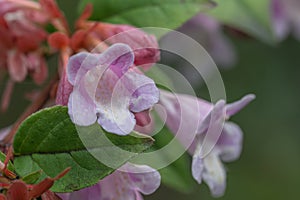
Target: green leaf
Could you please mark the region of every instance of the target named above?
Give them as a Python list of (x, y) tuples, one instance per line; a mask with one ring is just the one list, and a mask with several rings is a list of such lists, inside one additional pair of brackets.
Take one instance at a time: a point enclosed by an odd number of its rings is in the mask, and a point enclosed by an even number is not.
[(178, 27), (186, 21), (201, 11), (208, 9), (214, 5), (210, 0), (141, 0), (115, 0), (111, 1), (103, 0), (82, 0), (79, 7), (80, 14), (87, 3), (92, 3), (94, 7), (94, 11), (91, 19), (107, 22), (119, 24), (130, 24), (137, 27), (159, 27), (171, 29), (174, 29)]
[(209, 14), (216, 18), (218, 20), (228, 25), (238, 28), (255, 37), (265, 42), (272, 44), (276, 41), (275, 35), (273, 31), (270, 10), (270, 0), (225, 0), (227, 1), (221, 0), (215, 0), (218, 5), (216, 8), (209, 11)]
[[(55, 192), (69, 192), (87, 187), (97, 183), (101, 179), (113, 172), (115, 168), (109, 167), (95, 158), (97, 151), (105, 154), (110, 160), (114, 161), (114, 167), (119, 167), (132, 158), (145, 150), (151, 146), (153, 142), (152, 138), (141, 135), (133, 134), (126, 136), (120, 136), (104, 132), (98, 124), (87, 127), (76, 127), (70, 119), (66, 107), (58, 106), (42, 110), (34, 114), (25, 120), (20, 127), (15, 137), (13, 145), (15, 158), (14, 161), (16, 172), (22, 177), (39, 170), (44, 171), (38, 182), (47, 176), (54, 177), (68, 167), (71, 167), (71, 171), (67, 173), (64, 177), (55, 182), (51, 190)], [(119, 152), (114, 149), (122, 149), (121, 154), (122, 158), (119, 158)]]
[(23, 177), (22, 179), (25, 183), (29, 184), (33, 184), (39, 180), (42, 175), (42, 171), (40, 170), (33, 172)]

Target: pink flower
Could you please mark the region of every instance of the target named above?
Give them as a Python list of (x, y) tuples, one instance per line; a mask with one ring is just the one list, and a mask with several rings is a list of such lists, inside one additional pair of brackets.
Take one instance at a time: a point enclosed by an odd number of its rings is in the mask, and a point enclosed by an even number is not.
[(129, 134), (134, 128), (136, 121), (134, 114), (147, 110), (157, 103), (159, 98), (159, 92), (155, 85), (154, 81), (129, 66), (133, 66), (134, 56), (132, 49), (128, 45), (122, 44), (114, 44), (101, 54), (80, 53), (70, 57), (67, 69), (68, 80), (75, 87), (70, 96), (68, 105), (70, 117), (75, 124), (82, 126), (87, 126), (93, 124), (97, 121), (106, 131), (122, 135)]
[[(242, 132), (238, 125), (225, 121), (238, 112), (256, 97), (253, 95), (248, 95), (234, 103), (226, 105), (224, 100), (218, 101), (215, 105), (204, 100), (187, 95), (179, 94), (173, 94), (165, 91), (161, 91), (160, 104), (164, 106), (167, 115), (166, 124), (174, 134), (176, 133), (177, 137), (193, 156), (192, 169), (193, 178), (200, 184), (203, 180), (207, 183), (213, 196), (218, 197), (223, 195), (226, 187), (226, 173), (222, 161), (229, 162), (237, 159), (241, 153), (242, 143)], [(192, 144), (188, 143), (187, 138), (189, 138), (193, 135)]]
[[(44, 58), (40, 50), (40, 45), (46, 38), (47, 34), (39, 25), (46, 20), (41, 20), (42, 12), (41, 12), (35, 8), (24, 6), (26, 5), (8, 1), (0, 1), (0, 34), (1, 38), (0, 45), (0, 57), (7, 61), (4, 63), (13, 81), (20, 82), (24, 80), (28, 74), (32, 75), (34, 81), (38, 84), (40, 84), (47, 78), (48, 72)], [(39, 20), (36, 19), (40, 16)], [(22, 1), (26, 3), (28, 1)], [(35, 3), (31, 3), (34, 4), (39, 4)]]
[(92, 200), (96, 199), (101, 200), (143, 200), (141, 193), (147, 195), (151, 194), (159, 188), (161, 178), (159, 173), (156, 170), (144, 165), (135, 165), (127, 163), (118, 170), (113, 173), (102, 180), (97, 184), (91, 187), (83, 189), (82, 190), (67, 194), (60, 194), (63, 200)]

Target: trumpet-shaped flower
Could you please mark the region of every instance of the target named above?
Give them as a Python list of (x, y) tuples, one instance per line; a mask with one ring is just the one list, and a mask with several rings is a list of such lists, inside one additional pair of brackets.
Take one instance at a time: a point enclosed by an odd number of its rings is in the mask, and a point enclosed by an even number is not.
[[(194, 179), (200, 184), (203, 180), (207, 183), (213, 196), (222, 196), (225, 190), (226, 184), (226, 173), (222, 161), (229, 162), (237, 159), (241, 153), (242, 143), (242, 132), (238, 125), (225, 121), (235, 114), (255, 98), (255, 95), (248, 95), (236, 102), (231, 104), (226, 104), (224, 100), (218, 101), (215, 105), (206, 101), (192, 96), (179, 94), (175, 95), (165, 91), (161, 91), (161, 96), (160, 103), (165, 107), (167, 116), (166, 123), (172, 132), (179, 134), (178, 138), (193, 156), (192, 167), (192, 172)], [(186, 139), (189, 135), (193, 135), (194, 138), (189, 144)], [(185, 134), (180, 134), (179, 132), (183, 132)]]
[(122, 44), (115, 44), (110, 47), (104, 52), (100, 54), (82, 53), (77, 54), (71, 57), (68, 64), (67, 69), (68, 80), (74, 87), (73, 91), (70, 96), (68, 104), (70, 116), (74, 123), (81, 126), (89, 126), (97, 121), (106, 131), (122, 135), (129, 134), (133, 129), (136, 123), (135, 114), (147, 110), (157, 103), (159, 98), (159, 92), (152, 79), (148, 78), (134, 68), (129, 67), (133, 65), (134, 57), (133, 51), (128, 45)]

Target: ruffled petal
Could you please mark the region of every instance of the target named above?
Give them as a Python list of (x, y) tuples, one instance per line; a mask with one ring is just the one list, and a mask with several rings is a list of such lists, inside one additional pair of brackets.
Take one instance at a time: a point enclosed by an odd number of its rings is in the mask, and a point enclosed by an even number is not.
[(68, 105), (68, 112), (72, 121), (76, 124), (80, 126), (87, 126), (91, 125), (95, 123), (97, 119), (96, 112), (95, 104), (94, 103), (89, 97), (84, 90), (82, 90), (79, 88), (74, 88), (74, 89), (69, 98)]
[(223, 161), (229, 162), (238, 159), (241, 153), (242, 147), (242, 143), (243, 135), (242, 131), (239, 126), (231, 122), (226, 122), (222, 133), (218, 141), (217, 146), (220, 152), (220, 156)]
[(133, 63), (134, 59), (134, 55), (132, 51), (128, 45), (122, 44), (114, 44), (104, 52), (101, 54), (95, 54), (84, 52), (82, 52), (70, 57), (67, 67), (67, 73), (69, 81), (72, 85), (79, 84), (82, 77), (90, 70), (98, 66), (102, 67), (97, 69), (102, 71), (101, 76), (109, 67), (113, 71), (119, 76), (123, 75), (129, 68)]
[(130, 133), (133, 129), (136, 123), (135, 117), (129, 110), (130, 93), (129, 92), (123, 83), (115, 73), (111, 70), (107, 70), (104, 76), (102, 77), (96, 90), (96, 99), (97, 113), (99, 113), (99, 117), (98, 122), (106, 131), (114, 133), (121, 135), (126, 135)]
[(105, 112), (100, 112), (100, 116), (99, 117), (98, 122), (106, 131), (120, 135), (126, 135), (133, 131), (136, 121), (133, 114), (127, 110), (125, 109), (115, 109), (114, 108), (115, 112), (110, 111), (112, 110), (108, 110)]
[(105, 63), (107, 63), (110, 67), (110, 68), (114, 73), (120, 77), (127, 72), (130, 66), (133, 65), (134, 59), (134, 54), (132, 49), (127, 45), (119, 43), (113, 45), (104, 53), (100, 55), (103, 55), (105, 59)]
[(218, 155), (213, 152), (211, 152), (208, 156), (203, 159), (204, 165), (204, 169), (202, 177), (203, 179), (209, 187), (211, 192), (212, 196), (217, 197), (219, 197), (223, 195), (225, 191), (226, 185), (226, 173), (224, 167), (219, 158)]
[(226, 115), (230, 117), (231, 116), (235, 115), (237, 113), (252, 101), (255, 99), (255, 95), (253, 94), (249, 94), (245, 96), (240, 100), (233, 103), (229, 104), (226, 105)]
[(129, 72), (125, 74), (125, 78), (124, 83), (125, 82), (131, 95), (130, 104), (130, 110), (133, 112), (140, 112), (150, 108), (151, 107), (159, 101), (159, 91), (155, 84), (153, 80), (141, 74), (140, 74), (133, 72)]
[(146, 195), (150, 194), (156, 191), (160, 185), (161, 179), (161, 177), (158, 171), (148, 166), (144, 165), (135, 165), (128, 163), (121, 167), (121, 170), (124, 170), (128, 171), (128, 174), (131, 180), (131, 189), (134, 190), (138, 191)]
[(122, 44), (114, 44), (101, 54), (82, 52), (70, 57), (69, 62), (67, 68), (67, 72), (70, 83), (74, 85), (79, 83), (82, 77), (90, 70), (98, 66), (102, 66), (97, 70), (101, 70), (101, 75), (109, 68), (115, 72), (119, 76), (123, 75), (129, 68), (133, 63), (134, 59), (134, 55), (132, 51), (128, 45)]
[(97, 60), (96, 54), (92, 54), (85, 52), (81, 52), (77, 54), (70, 57), (68, 62), (67, 69), (67, 74), (69, 82), (74, 86), (75, 86), (75, 83), (79, 83), (81, 79), (88, 71), (96, 66)]

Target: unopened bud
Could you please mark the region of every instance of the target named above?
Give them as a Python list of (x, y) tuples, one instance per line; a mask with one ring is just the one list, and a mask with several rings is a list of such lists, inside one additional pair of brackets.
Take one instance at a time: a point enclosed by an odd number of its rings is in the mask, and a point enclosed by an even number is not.
[(106, 42), (111, 44), (120, 43), (124, 43), (130, 46), (134, 50), (135, 58), (134, 64), (138, 66), (142, 66), (144, 69), (148, 69), (152, 64), (157, 62), (160, 58), (160, 53), (157, 40), (156, 40), (155, 36), (147, 34), (147, 33), (137, 28), (131, 26), (125, 25), (118, 25), (103, 23), (99, 23), (95, 30), (102, 40)]

